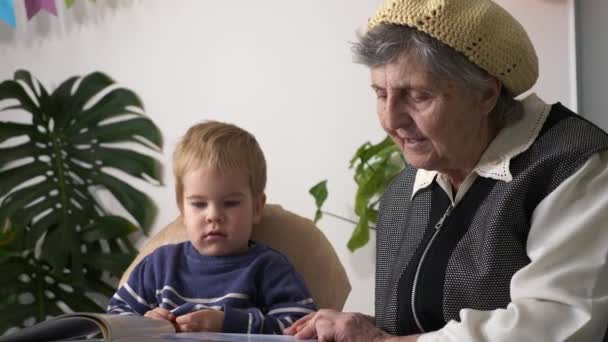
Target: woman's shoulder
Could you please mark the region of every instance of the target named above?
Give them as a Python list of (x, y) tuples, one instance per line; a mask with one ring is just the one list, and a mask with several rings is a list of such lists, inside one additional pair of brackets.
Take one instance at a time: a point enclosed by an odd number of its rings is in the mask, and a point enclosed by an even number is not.
[(564, 159), (583, 162), (588, 159), (591, 155), (602, 150), (608, 149), (608, 134), (596, 125), (583, 117), (575, 113), (560, 103), (552, 105), (551, 110), (538, 136), (529, 148), (529, 154), (548, 160), (553, 158)]
[(553, 104), (549, 114), (539, 134), (527, 150), (513, 159), (510, 164), (510, 169), (514, 179), (522, 179), (529, 183), (533, 178), (535, 185), (546, 184), (548, 189), (552, 189), (579, 169), (586, 161), (599, 152), (608, 150), (608, 134), (594, 124), (560, 104)]
[[(552, 134), (562, 136), (570, 136), (587, 137), (590, 135), (597, 140), (608, 141), (608, 134), (594, 123), (574, 112), (559, 102), (552, 105), (548, 116), (543, 126), (540, 137), (546, 137)], [(583, 142), (589, 139), (579, 139), (578, 141)], [(568, 144), (572, 146), (577, 144)]]

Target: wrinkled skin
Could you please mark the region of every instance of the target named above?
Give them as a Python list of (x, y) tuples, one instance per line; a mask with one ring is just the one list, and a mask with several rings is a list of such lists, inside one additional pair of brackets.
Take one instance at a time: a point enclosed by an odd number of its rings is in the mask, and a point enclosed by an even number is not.
[(316, 338), (320, 342), (328, 342), (333, 341), (340, 342), (344, 341), (355, 342), (416, 342), (417, 336), (408, 336), (398, 337), (391, 335), (376, 327), (374, 323), (374, 318), (360, 313), (348, 313), (340, 312), (333, 310), (323, 309), (301, 318), (283, 332), (288, 335), (293, 335), (298, 339), (312, 339)]

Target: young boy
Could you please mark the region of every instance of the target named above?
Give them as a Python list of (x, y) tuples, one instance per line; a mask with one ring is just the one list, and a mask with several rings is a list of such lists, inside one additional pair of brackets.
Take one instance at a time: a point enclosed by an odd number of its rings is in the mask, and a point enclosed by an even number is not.
[(191, 127), (177, 147), (173, 159), (176, 184), (176, 197), (182, 220), (186, 228), (189, 241), (178, 244), (159, 247), (134, 269), (125, 285), (118, 290), (111, 300), (107, 312), (118, 314), (137, 314), (152, 318), (170, 320), (178, 331), (208, 331), (221, 332), (279, 334), (296, 320), (317, 309), (301, 278), (284, 255), (260, 243), (250, 240), (253, 224), (259, 222), (265, 202), (266, 165), (264, 156), (255, 138), (247, 132), (233, 125), (210, 121)]

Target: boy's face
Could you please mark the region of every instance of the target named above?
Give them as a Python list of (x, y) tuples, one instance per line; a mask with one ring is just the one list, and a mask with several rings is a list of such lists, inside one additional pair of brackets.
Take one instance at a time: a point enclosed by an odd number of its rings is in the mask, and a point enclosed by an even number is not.
[(259, 222), (266, 197), (263, 193), (253, 197), (247, 174), (239, 169), (228, 172), (221, 172), (208, 168), (200, 168), (186, 173), (183, 179), (183, 198), (182, 219), (186, 227), (189, 239), (198, 252), (204, 255), (226, 255), (243, 253), (247, 250), (253, 224)]

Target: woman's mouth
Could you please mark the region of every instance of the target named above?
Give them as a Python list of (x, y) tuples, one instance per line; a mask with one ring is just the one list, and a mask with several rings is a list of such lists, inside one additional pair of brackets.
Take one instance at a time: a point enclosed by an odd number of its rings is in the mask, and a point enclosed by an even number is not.
[(422, 136), (413, 134), (408, 134), (405, 130), (401, 129), (397, 129), (396, 133), (400, 141), (403, 148), (411, 149), (415, 149), (420, 147), (427, 139)]

